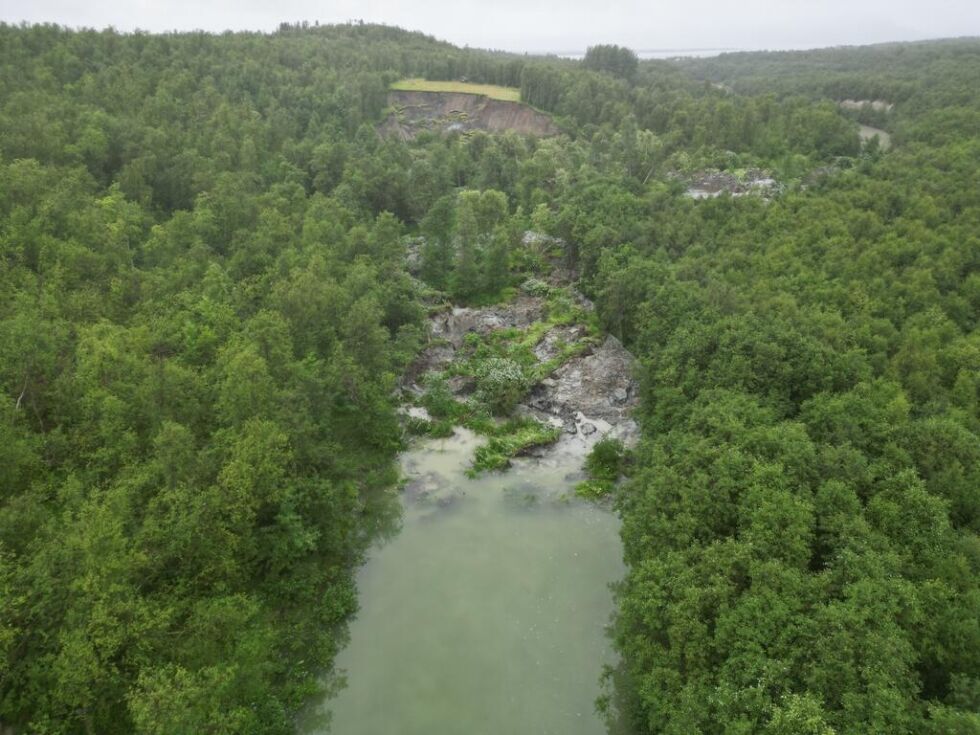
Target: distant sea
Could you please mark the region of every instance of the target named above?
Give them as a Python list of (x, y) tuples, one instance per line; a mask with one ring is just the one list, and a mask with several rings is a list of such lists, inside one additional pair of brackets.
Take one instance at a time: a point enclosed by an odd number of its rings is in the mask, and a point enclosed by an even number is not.
[[(696, 48), (690, 49), (679, 48), (675, 49), (658, 49), (636, 50), (636, 54), (641, 59), (664, 59), (682, 57), (709, 57), (731, 52), (735, 52), (745, 50), (738, 48)], [(584, 51), (556, 51), (551, 53), (563, 58), (576, 59), (584, 58)]]

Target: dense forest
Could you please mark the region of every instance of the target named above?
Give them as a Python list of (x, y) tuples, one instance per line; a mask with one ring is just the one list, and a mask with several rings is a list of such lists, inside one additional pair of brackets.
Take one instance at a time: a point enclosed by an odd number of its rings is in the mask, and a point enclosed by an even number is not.
[[(371, 541), (398, 524), (391, 490), (404, 431), (398, 417), (398, 380), (427, 339), (424, 316), (435, 291), (460, 303), (492, 303), (550, 264), (521, 239), (528, 228), (558, 239), (563, 263), (596, 306), (602, 328), (621, 339), (640, 359), (642, 441), (632, 454), (630, 478), (614, 490), (629, 574), (618, 588), (614, 638), (622, 663), (607, 674), (602, 710), (629, 733), (797, 735), (980, 732), (980, 93), (980, 41), (970, 40), (672, 61), (640, 61), (625, 48), (595, 46), (582, 62), (456, 48), (423, 35), (386, 27), (283, 25), (276, 33), (152, 34), (0, 25), (0, 723), (25, 733), (286, 733), (317, 688), (337, 684), (328, 674), (357, 603), (353, 575)], [(520, 87), (523, 101), (555, 116), (559, 137), (426, 133), (409, 142), (378, 135), (390, 84), (406, 76)], [(711, 170), (742, 178), (749, 169), (766, 171), (779, 184), (762, 195), (685, 197), (688, 182)], [(892, 133), (893, 150), (860, 141), (856, 119)], [(421, 281), (408, 274), (406, 253), (421, 238)], [(883, 100), (889, 107), (840, 109), (842, 100)]]

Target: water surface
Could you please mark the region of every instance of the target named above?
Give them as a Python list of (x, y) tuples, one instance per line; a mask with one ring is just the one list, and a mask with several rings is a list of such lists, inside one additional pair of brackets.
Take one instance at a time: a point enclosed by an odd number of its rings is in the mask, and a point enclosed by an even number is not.
[(582, 456), (571, 443), (542, 460), (520, 460), (510, 471), (470, 480), (463, 475), (479, 439), (463, 429), (449, 440), (429, 440), (403, 455), (403, 466), (410, 481), (403, 494), (403, 524), (401, 532), (375, 551), (358, 576), (360, 612), (350, 626), (350, 643), (336, 660), (348, 683), (336, 698), (320, 705), (320, 712), (332, 710), (332, 723), (304, 731), (340, 735), (492, 735), (511, 734), (600, 735), (606, 728), (593, 710), (602, 666), (614, 660), (604, 631), (613, 608), (609, 585), (623, 574), (617, 521), (613, 514), (569, 497)]

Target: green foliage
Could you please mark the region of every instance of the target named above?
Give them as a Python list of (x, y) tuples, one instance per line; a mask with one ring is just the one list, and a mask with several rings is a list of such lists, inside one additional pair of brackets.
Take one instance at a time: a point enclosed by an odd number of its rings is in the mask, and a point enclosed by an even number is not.
[(582, 498), (595, 501), (608, 497), (614, 488), (614, 481), (590, 478), (576, 484), (575, 489), (575, 495)]
[[(980, 432), (980, 249), (978, 53), (976, 40), (638, 63), (623, 49), (592, 47), (587, 63), (458, 49), (419, 34), (371, 25), (283, 26), (274, 34), (136, 34), (0, 24), (0, 655), (0, 722), (24, 733), (288, 732), (344, 641), (343, 623), (357, 606), (351, 574), (390, 513), (371, 491), (390, 483), (402, 432), (394, 407), (396, 380), (425, 338), (421, 288), (404, 270), (403, 233), (422, 234), (421, 275), (431, 286), (473, 303), (489, 303), (552, 266), (578, 272), (603, 328), (623, 339), (641, 358), (643, 440), (619, 502), (628, 573), (619, 593), (615, 637), (623, 662), (617, 699), (636, 733), (964, 733), (977, 731)], [(406, 76), (451, 81), (521, 87), (522, 100), (555, 114), (565, 134), (537, 141), (512, 134), (383, 139), (377, 133), (391, 83)], [(587, 345), (597, 328), (565, 292), (530, 283), (549, 305), (541, 324), (472, 340), (455, 372), (480, 378), (480, 398), (504, 414), (534, 381)], [(473, 470), (501, 468), (517, 453), (558, 438), (557, 430), (521, 419), (497, 425), (481, 401), (459, 402), (435, 381), (422, 400), (436, 421), (408, 428), (438, 434), (461, 422), (488, 435)], [(673, 173), (770, 169), (784, 186), (777, 195), (691, 201)], [(539, 368), (531, 352), (545, 329), (575, 321), (591, 332)], [(854, 116), (893, 133), (891, 151), (860, 150)], [(842, 112), (836, 102), (849, 98), (893, 101), (890, 113)], [(597, 463), (589, 493), (611, 481), (612, 454)], [(523, 245), (524, 215), (554, 239)]]
[(608, 437), (598, 440), (585, 459), (584, 467), (589, 479), (576, 485), (576, 495), (590, 499), (598, 499), (607, 495), (611, 492), (617, 482), (627, 469), (628, 455), (627, 451), (620, 440)]
[(586, 458), (585, 465), (586, 470), (592, 478), (597, 480), (614, 481), (618, 479), (623, 472), (626, 459), (626, 451), (621, 441), (610, 438), (603, 438), (595, 444)]
[(506, 415), (510, 413), (525, 394), (530, 386), (528, 377), (520, 364), (511, 359), (490, 357), (479, 362), (476, 377), (479, 398), (485, 403), (495, 415)]
[(453, 436), (455, 423), (452, 419), (427, 420), (416, 418), (409, 418), (406, 422), (406, 429), (409, 434), (416, 436), (426, 436), (434, 438), (444, 438)]
[(638, 59), (635, 53), (630, 49), (614, 45), (596, 45), (588, 48), (582, 62), (584, 67), (593, 71), (604, 72), (627, 79), (632, 79), (636, 74), (638, 66)]
[(518, 220), (508, 221), (508, 204), (506, 194), (497, 190), (476, 191), (460, 191), (457, 200), (454, 237), (456, 242), (455, 259), (449, 280), (451, 293), (458, 300), (471, 302), (479, 300), (481, 296), (492, 301), (500, 296), (503, 289), (508, 285), (510, 252), (517, 233), (514, 226)]
[(455, 213), (454, 198), (446, 195), (436, 201), (426, 214), (420, 223), (420, 229), (426, 239), (421, 256), (421, 276), (428, 284), (437, 289), (444, 290), (448, 288), (453, 261), (453, 231), (455, 224)]
[(476, 449), (473, 465), (468, 472), (472, 477), (482, 471), (501, 470), (510, 467), (511, 458), (521, 455), (535, 448), (547, 445), (556, 441), (560, 435), (560, 429), (544, 424), (532, 418), (517, 418), (495, 426), (487, 432), (489, 436), (488, 441)]
[(521, 284), (520, 290), (532, 296), (545, 297), (549, 295), (552, 289), (550, 285), (545, 282), (535, 278), (529, 278)]
[[(147, 36), (0, 25), (4, 83), (0, 92), (0, 361), (0, 453), (4, 468), (0, 499), (0, 721), (23, 732), (284, 732), (330, 668), (356, 604), (351, 576), (385, 514), (366, 508), (367, 498), (392, 479), (391, 463), (401, 437), (393, 403), (394, 378), (417, 352), (423, 315), (401, 251), (401, 222), (371, 203), (410, 206), (371, 171), (347, 169), (348, 157), (372, 154), (390, 162), (397, 153), (355, 143), (357, 126), (380, 111), (368, 76), (356, 82), (358, 99), (338, 106), (308, 98), (326, 120), (298, 101), (306, 92), (279, 53), (314, 40), (196, 36)], [(190, 82), (186, 65), (192, 57), (211, 70), (204, 86)], [(337, 90), (335, 72), (325, 71), (315, 83), (330, 98)], [(343, 46), (365, 31), (335, 29)]]
[(425, 392), (421, 398), (420, 402), (428, 411), (431, 416), (437, 419), (460, 420), (468, 413), (466, 407), (455, 399), (448, 386), (445, 376), (435, 373), (431, 373), (425, 377)]
[(399, 80), (391, 85), (391, 89), (405, 91), (419, 91), (444, 92), (481, 95), (504, 101), (516, 102), (520, 100), (519, 89), (485, 84), (477, 84), (454, 81), (433, 81), (415, 78)]
[[(973, 233), (980, 221), (974, 169), (954, 163), (967, 151), (978, 151), (977, 128), (952, 124), (956, 132), (940, 141), (917, 132), (894, 150), (833, 174), (811, 189), (788, 192), (768, 202), (721, 198), (696, 204), (650, 192), (647, 201), (657, 209), (644, 235), (621, 225), (591, 242), (590, 222), (571, 220), (568, 231), (583, 233), (580, 258), (593, 287), (602, 324), (640, 353), (644, 402), (638, 413), (647, 439), (637, 451), (635, 475), (617, 495), (629, 573), (619, 594), (616, 642), (625, 662), (619, 699), (635, 732), (866, 733), (972, 731), (976, 706), (960, 696), (965, 682), (978, 679), (980, 631), (973, 611), (979, 598), (975, 490), (980, 421), (972, 383), (959, 372), (976, 358), (976, 305), (970, 276), (980, 256)], [(951, 95), (977, 110), (980, 100), (957, 73), (925, 90), (936, 69), (915, 50), (901, 46), (887, 49), (786, 55), (729, 57), (689, 65), (768, 89), (782, 84), (820, 96), (810, 84), (839, 84), (849, 97), (868, 79), (864, 69), (837, 79), (800, 62), (812, 54), (833, 64), (866, 63), (902, 94), (894, 123), (910, 131), (935, 112), (933, 100)], [(831, 109), (787, 97), (797, 129), (786, 133), (798, 150), (835, 148)], [(975, 57), (956, 45), (936, 44), (928, 53), (976, 67)], [(630, 196), (624, 187), (592, 199), (603, 203)], [(878, 58), (890, 58), (896, 70), (886, 71)]]

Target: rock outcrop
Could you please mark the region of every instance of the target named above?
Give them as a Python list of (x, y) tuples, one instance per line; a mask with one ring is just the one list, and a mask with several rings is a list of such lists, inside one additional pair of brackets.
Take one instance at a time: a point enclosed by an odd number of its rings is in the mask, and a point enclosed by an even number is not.
[[(695, 199), (703, 199), (716, 197), (724, 193), (728, 193), (735, 197), (751, 194), (760, 194), (765, 195), (775, 193), (779, 188), (779, 184), (769, 173), (758, 169), (750, 169), (741, 176), (725, 171), (703, 171), (695, 174), (688, 179), (688, 188), (685, 195)], [(684, 178), (679, 175), (674, 178)]]
[[(588, 330), (581, 324), (554, 325), (532, 349), (536, 359), (543, 365), (560, 356), (565, 346), (581, 343), (585, 349), (562, 363), (532, 387), (525, 400), (518, 406), (517, 411), (562, 428), (567, 439), (589, 446), (603, 436), (614, 436), (631, 445), (638, 438), (638, 427), (629, 415), (637, 402), (637, 386), (633, 376), (634, 358), (614, 336), (608, 336), (599, 344), (589, 344)], [(429, 317), (432, 342), (405, 376), (403, 386), (418, 395), (424, 391), (421, 385), (425, 374), (444, 370), (454, 361), (469, 333), (484, 335), (505, 328), (525, 329), (544, 318), (546, 301), (543, 297), (523, 295), (509, 304), (483, 308), (453, 308), (444, 310)], [(446, 384), (460, 400), (474, 391), (475, 384), (471, 377), (455, 376)], [(576, 301), (584, 308), (591, 309), (591, 302), (576, 293)]]

